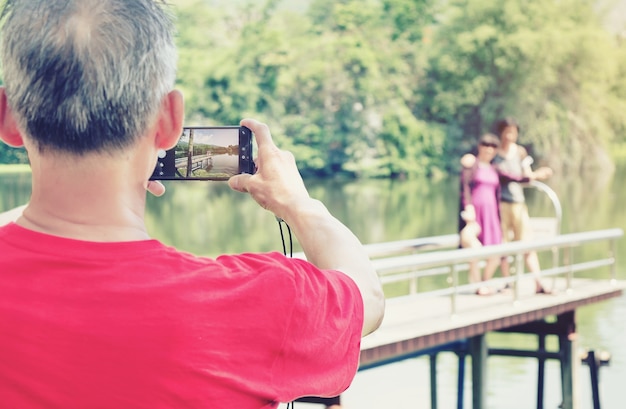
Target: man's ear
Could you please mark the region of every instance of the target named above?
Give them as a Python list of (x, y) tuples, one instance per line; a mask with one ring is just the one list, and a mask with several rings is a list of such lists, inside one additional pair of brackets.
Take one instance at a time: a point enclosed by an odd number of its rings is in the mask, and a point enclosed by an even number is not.
[(174, 147), (182, 134), (184, 115), (184, 100), (181, 92), (177, 90), (173, 90), (166, 95), (162, 102), (156, 126), (156, 140), (157, 148), (167, 150)]
[(20, 147), (24, 145), (22, 136), (19, 131), (14, 117), (11, 108), (9, 107), (6, 95), (5, 87), (0, 87), (0, 139), (10, 146), (15, 147)]

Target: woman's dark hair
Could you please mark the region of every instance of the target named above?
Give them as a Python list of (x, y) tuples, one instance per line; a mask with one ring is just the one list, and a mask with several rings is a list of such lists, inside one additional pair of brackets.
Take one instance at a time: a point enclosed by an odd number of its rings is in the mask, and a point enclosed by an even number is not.
[(514, 118), (510, 117), (506, 117), (498, 121), (495, 126), (495, 131), (498, 136), (501, 136), (503, 130), (508, 127), (512, 126), (517, 128), (518, 134), (521, 130), (520, 127), (518, 123)]

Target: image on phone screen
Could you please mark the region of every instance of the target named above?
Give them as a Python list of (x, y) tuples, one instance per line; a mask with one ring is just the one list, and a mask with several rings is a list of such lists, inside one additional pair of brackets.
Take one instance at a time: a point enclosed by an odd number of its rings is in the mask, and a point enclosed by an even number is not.
[(185, 127), (176, 147), (160, 154), (151, 180), (226, 180), (236, 174), (253, 172), (254, 166), (252, 159), (252, 133), (247, 127)]

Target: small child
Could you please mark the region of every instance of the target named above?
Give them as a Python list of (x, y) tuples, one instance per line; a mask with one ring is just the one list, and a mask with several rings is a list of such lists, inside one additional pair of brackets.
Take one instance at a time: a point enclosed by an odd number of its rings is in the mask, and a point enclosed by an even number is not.
[(466, 222), (466, 224), (459, 234), (460, 236), (460, 243), (461, 247), (466, 248), (472, 248), (481, 247), (482, 245), (478, 237), (481, 231), (481, 227), (476, 221), (476, 219), (474, 211), (473, 206), (467, 206), (466, 210), (461, 212), (461, 216)]
[(465, 227), (461, 230), (460, 235), (460, 241), (461, 247), (466, 248), (470, 248), (481, 247), (482, 245), (477, 236), (480, 234), (481, 230), (480, 225), (476, 221), (472, 221), (467, 223)]

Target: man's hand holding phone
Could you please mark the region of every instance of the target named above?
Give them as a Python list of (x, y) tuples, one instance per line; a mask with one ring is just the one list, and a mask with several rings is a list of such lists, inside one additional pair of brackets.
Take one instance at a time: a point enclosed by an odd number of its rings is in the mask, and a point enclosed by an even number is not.
[(241, 121), (241, 125), (251, 129), (257, 142), (258, 156), (256, 160), (256, 172), (252, 174), (241, 174), (231, 177), (228, 183), (232, 189), (243, 192), (248, 192), (256, 202), (264, 208), (272, 212), (278, 217), (288, 222), (288, 217), (291, 210), (306, 201), (312, 201), (297, 168), (294, 156), (291, 152), (280, 150), (274, 143), (269, 129), (267, 125), (252, 119), (245, 119)]

